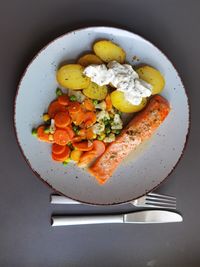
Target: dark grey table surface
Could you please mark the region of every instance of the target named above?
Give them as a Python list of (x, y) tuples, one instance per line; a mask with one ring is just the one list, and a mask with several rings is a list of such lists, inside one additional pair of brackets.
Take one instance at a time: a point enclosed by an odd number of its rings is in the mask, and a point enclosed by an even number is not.
[[(199, 206), (200, 202), (200, 142), (199, 101), (200, 97), (199, 76), (199, 69), (200, 55), (199, 51), (200, 35), (200, 1), (196, 0), (168, 0), (164, 1), (154, 0), (122, 0), (75, 0), (11, 1), (1, 1), (0, 8), (0, 82), (1, 86), (0, 101), (0, 229), (0, 267), (36, 267), (93, 266), (97, 267), (104, 266), (126, 267), (131, 266), (160, 266), (165, 267), (172, 266), (200, 266), (200, 236), (199, 232), (200, 220)], [(73, 29), (92, 25), (104, 25), (121, 27), (140, 34), (157, 45), (173, 62), (180, 74), (187, 90), (191, 106), (191, 129), (189, 141), (183, 158), (168, 180), (160, 186), (159, 192), (176, 195), (178, 203), (178, 209), (184, 217), (184, 223), (163, 225), (107, 225), (53, 228), (49, 225), (51, 214), (67, 213), (71, 214), (93, 212), (105, 212), (130, 211), (131, 206), (101, 208), (77, 206), (67, 206), (57, 207), (49, 205), (49, 196), (53, 192), (34, 175), (26, 164), (17, 146), (12, 122), (13, 118), (13, 102), (18, 82), (23, 71), (36, 52), (54, 38)]]

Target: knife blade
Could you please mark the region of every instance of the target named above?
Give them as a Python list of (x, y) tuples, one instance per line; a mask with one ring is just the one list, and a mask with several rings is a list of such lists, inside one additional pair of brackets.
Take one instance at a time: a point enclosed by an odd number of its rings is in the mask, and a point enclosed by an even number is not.
[(54, 226), (80, 225), (97, 224), (118, 223), (131, 223), (144, 224), (165, 223), (179, 222), (183, 221), (183, 219), (181, 215), (175, 212), (163, 210), (145, 210), (143, 211), (138, 211), (126, 214), (114, 215), (97, 215), (69, 216), (52, 216), (51, 225)]

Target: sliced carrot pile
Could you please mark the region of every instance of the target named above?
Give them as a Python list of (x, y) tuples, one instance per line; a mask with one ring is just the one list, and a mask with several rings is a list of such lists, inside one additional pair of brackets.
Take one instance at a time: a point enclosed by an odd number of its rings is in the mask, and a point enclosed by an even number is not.
[(60, 128), (64, 128), (68, 126), (71, 122), (71, 121), (68, 111), (61, 111), (63, 112), (59, 112), (55, 115), (54, 119), (55, 121), (55, 125)]
[(61, 105), (58, 101), (53, 101), (49, 106), (48, 111), (48, 115), (49, 113), (50, 118), (54, 118), (56, 114), (56, 113), (61, 112), (66, 110), (65, 106)]
[(70, 154), (70, 150), (68, 146), (65, 146), (65, 148), (63, 152), (59, 154), (55, 154), (52, 150), (52, 159), (56, 161), (62, 162), (68, 159)]
[(45, 127), (46, 126), (42, 125), (38, 127), (37, 130), (37, 136), (40, 141), (47, 142), (53, 142), (49, 140), (49, 134), (45, 133)]
[(70, 141), (70, 137), (67, 131), (68, 130), (61, 129), (57, 129), (54, 134), (54, 142), (59, 145), (63, 146), (68, 144)]
[[(91, 99), (87, 98), (81, 104), (77, 101), (71, 101), (68, 95), (62, 94), (55, 100), (51, 102), (48, 108), (48, 114), (50, 119), (54, 119), (55, 129), (51, 130), (49, 134), (46, 130), (47, 125), (42, 125), (38, 127), (37, 132), (38, 139), (42, 141), (52, 143), (52, 159), (56, 161), (62, 162), (66, 160), (70, 154), (71, 159), (78, 163), (78, 165), (82, 167), (88, 165), (95, 159), (101, 155), (105, 150), (105, 144), (101, 141), (96, 140), (97, 135), (93, 131), (92, 126), (97, 122), (95, 106)], [(105, 98), (106, 104), (106, 109), (111, 111), (112, 107), (111, 99), (109, 95)], [(74, 148), (71, 152), (71, 145)]]
[(65, 106), (68, 106), (70, 102), (69, 96), (64, 94), (58, 97), (58, 103)]
[(78, 143), (77, 142), (73, 143), (73, 145), (77, 150), (82, 151), (88, 151), (92, 150), (93, 146), (93, 143), (87, 141), (83, 141)]

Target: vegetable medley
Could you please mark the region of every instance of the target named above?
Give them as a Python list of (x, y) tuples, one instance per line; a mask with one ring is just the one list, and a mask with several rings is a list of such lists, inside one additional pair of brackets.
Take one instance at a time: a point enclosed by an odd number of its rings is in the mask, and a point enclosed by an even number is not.
[[(91, 81), (91, 79), (84, 74), (84, 70), (87, 66), (94, 65), (105, 64), (114, 60), (120, 63), (124, 63), (126, 55), (125, 51), (117, 45), (109, 41), (105, 40), (96, 42), (93, 47), (94, 53), (87, 54), (78, 59), (77, 64), (67, 64), (58, 69), (56, 76), (59, 86), (56, 91), (56, 99), (50, 103), (48, 110), (43, 116), (43, 123), (36, 129), (32, 129), (32, 134), (42, 141), (52, 144), (52, 159), (59, 162), (66, 164), (71, 160), (77, 163), (79, 167), (84, 167), (91, 163), (95, 159), (103, 154), (107, 145), (115, 140), (121, 132), (123, 128), (123, 122), (121, 117), (122, 113), (132, 113), (137, 112), (144, 108), (148, 100), (147, 98), (143, 98), (141, 104), (134, 105), (127, 101), (123, 92), (117, 90), (110, 84), (101, 86)], [(164, 79), (160, 72), (149, 66), (144, 66), (136, 70), (140, 78), (149, 83), (152, 87), (152, 94), (157, 94), (161, 92), (164, 86)]]
[(121, 113), (114, 108), (113, 108), (109, 94), (108, 93), (104, 100), (100, 101), (96, 99), (91, 99), (85, 96), (82, 92), (70, 90), (68, 94), (63, 92), (61, 89), (57, 88), (56, 92), (57, 98), (52, 102), (50, 104), (48, 108), (48, 112), (43, 115), (44, 124), (40, 125), (37, 129), (33, 129), (33, 134), (41, 141), (52, 143), (52, 159), (56, 161), (64, 162), (65, 165), (69, 160), (69, 158), (77, 162), (79, 161), (79, 165), (86, 164), (87, 158), (94, 158), (104, 152), (105, 148), (105, 144), (114, 141), (117, 135), (119, 135), (123, 127), (123, 124), (121, 118)]

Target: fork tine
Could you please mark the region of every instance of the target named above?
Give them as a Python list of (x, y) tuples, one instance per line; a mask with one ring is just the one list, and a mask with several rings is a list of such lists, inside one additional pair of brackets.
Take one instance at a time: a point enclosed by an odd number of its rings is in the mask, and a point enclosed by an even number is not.
[(147, 205), (154, 205), (166, 207), (166, 206), (171, 207), (176, 207), (176, 203), (170, 203), (164, 202), (152, 201), (146, 200), (145, 203)]
[(151, 200), (149, 201), (153, 200), (154, 201), (158, 201), (170, 203), (176, 203), (176, 199), (168, 199), (159, 197), (147, 196), (146, 195), (146, 200)]
[(171, 196), (167, 195), (165, 195), (154, 193), (148, 193), (147, 196), (159, 197), (173, 200), (176, 200), (176, 197)]

